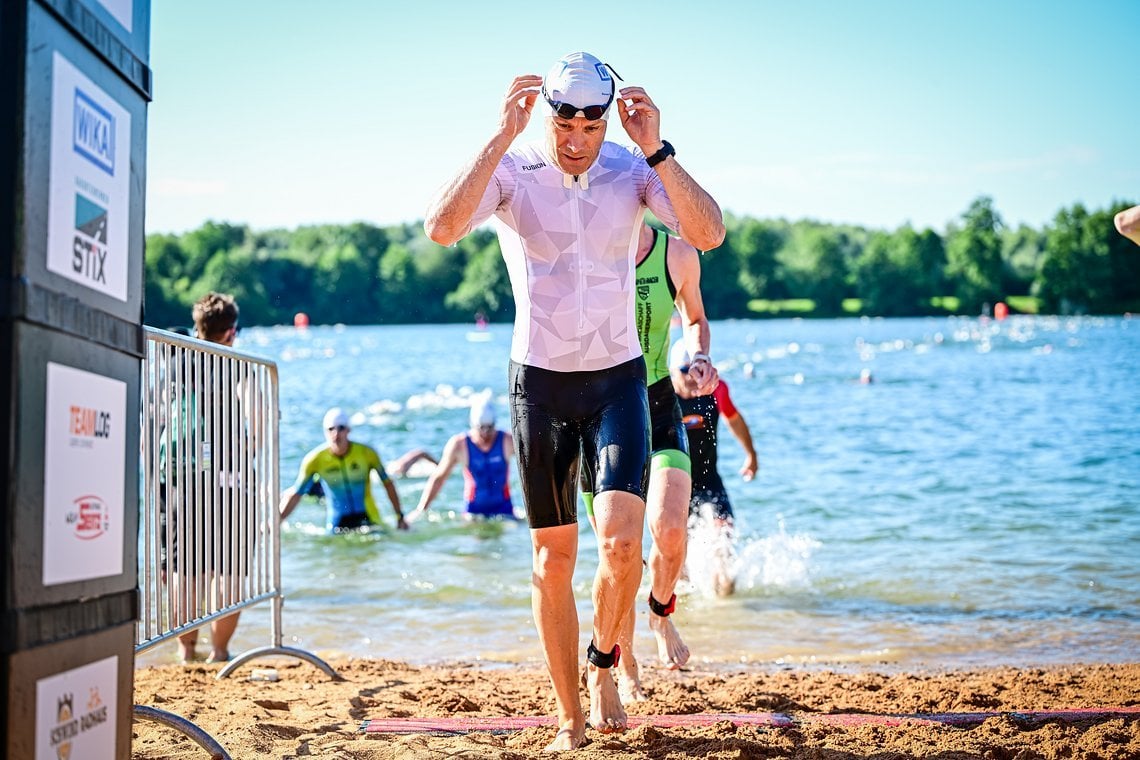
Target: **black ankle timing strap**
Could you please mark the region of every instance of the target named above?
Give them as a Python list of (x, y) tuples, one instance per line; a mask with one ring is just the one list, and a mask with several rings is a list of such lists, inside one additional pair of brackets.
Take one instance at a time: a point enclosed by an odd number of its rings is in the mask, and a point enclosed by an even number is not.
[(587, 661), (598, 668), (607, 669), (616, 666), (620, 660), (620, 646), (616, 644), (610, 653), (604, 653), (598, 650), (592, 640), (587, 649)]
[(663, 604), (655, 599), (650, 590), (648, 601), (649, 607), (653, 613), (661, 617), (665, 617), (675, 612), (676, 596), (675, 592), (670, 598), (667, 604)]

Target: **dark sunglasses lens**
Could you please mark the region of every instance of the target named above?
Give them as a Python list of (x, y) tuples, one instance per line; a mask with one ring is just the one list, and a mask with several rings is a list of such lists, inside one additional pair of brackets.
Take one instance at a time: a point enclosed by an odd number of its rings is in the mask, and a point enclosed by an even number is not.
[(593, 105), (580, 109), (573, 105), (568, 103), (550, 103), (558, 117), (566, 119), (573, 119), (580, 110), (588, 121), (592, 121), (600, 119), (605, 112), (606, 106)]

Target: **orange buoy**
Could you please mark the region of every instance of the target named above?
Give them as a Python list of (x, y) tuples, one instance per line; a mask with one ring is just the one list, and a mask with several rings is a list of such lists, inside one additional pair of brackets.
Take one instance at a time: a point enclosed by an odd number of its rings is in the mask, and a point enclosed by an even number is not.
[(298, 328), (305, 328), (309, 326), (309, 318), (307, 314), (303, 312), (297, 312), (294, 317), (294, 326)]
[(1003, 302), (998, 301), (994, 307), (994, 318), (999, 321), (1004, 320), (1008, 315), (1008, 306)]

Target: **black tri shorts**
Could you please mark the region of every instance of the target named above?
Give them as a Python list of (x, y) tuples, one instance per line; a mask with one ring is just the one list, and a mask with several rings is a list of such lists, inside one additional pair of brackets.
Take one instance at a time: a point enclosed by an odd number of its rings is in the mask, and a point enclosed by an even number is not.
[[(647, 390), (650, 418), (650, 457), (664, 451), (678, 451), (688, 456), (688, 437), (682, 419), (680, 407), (670, 378), (666, 377), (649, 386)], [(580, 479), (581, 489), (584, 494), (595, 494), (594, 480), (594, 471), (590, 464), (590, 460), (586, 459), (582, 462)], [(654, 463), (654, 469), (659, 465)]]
[(596, 493), (617, 490), (635, 494), (644, 500), (647, 485), (649, 450), (649, 416), (644, 358), (640, 357), (604, 370), (584, 372), (559, 372), (511, 362), (509, 376), (512, 424), (524, 501), (531, 529), (551, 527), (577, 523), (577, 485), (580, 456), (597, 474)]

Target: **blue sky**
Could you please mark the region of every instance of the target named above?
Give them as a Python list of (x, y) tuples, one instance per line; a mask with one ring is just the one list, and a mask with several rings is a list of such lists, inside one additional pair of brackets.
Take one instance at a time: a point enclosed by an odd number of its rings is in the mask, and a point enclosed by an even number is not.
[[(256, 229), (358, 221), (389, 225), (421, 219), (431, 194), (492, 135), (505, 88), (516, 74), (545, 72), (561, 54), (582, 48), (612, 64), (628, 84), (642, 85), (662, 110), (663, 137), (675, 145), (679, 161), (732, 213), (763, 218), (808, 218), (888, 229), (908, 223), (941, 231), (979, 195), (990, 195), (1007, 223), (1043, 227), (1060, 208), (1079, 202), (1102, 209), (1116, 198), (1140, 202), (1139, 0), (1092, 0), (1088, 2), (947, 0), (624, 2), (410, 2), (278, 0), (155, 0), (152, 5), (151, 65), (155, 84), (148, 125), (147, 231), (181, 233), (210, 219), (249, 224)], [(629, 143), (616, 118), (607, 138)], [(523, 137), (541, 134), (537, 118)]]

